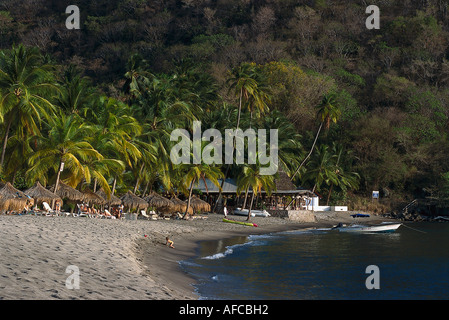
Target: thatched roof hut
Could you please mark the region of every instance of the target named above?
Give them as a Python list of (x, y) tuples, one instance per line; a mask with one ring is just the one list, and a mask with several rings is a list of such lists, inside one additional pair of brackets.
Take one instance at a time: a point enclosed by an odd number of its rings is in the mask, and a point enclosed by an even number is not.
[(55, 194), (42, 186), (38, 180), (34, 185), (34, 186), (24, 191), (24, 193), (34, 199), (35, 203), (40, 204), (44, 202), (46, 202), (50, 204), (54, 201), (60, 201), (62, 206), (62, 201), (61, 197)]
[[(63, 199), (67, 199), (73, 201), (83, 201), (84, 199), (84, 194), (81, 192), (65, 184), (66, 183), (59, 182), (58, 187), (56, 194)], [(52, 192), (54, 192), (54, 186), (52, 186), (48, 189)]]
[(109, 200), (104, 190), (102, 188), (95, 193), (105, 200), (105, 203), (111, 206), (113, 206), (120, 205), (122, 202), (119, 198), (114, 195), (111, 194)]
[(100, 196), (89, 189), (86, 188), (83, 192), (84, 197), (83, 200), (85, 202), (92, 205), (92, 204), (101, 205), (105, 204), (106, 202), (107, 201)]
[(13, 187), (8, 181), (0, 190), (0, 211), (20, 211), (24, 209), (25, 205), (32, 204), (34, 200), (21, 191)]
[(196, 211), (209, 212), (211, 211), (211, 207), (209, 203), (206, 202), (195, 196), (192, 196), (190, 202), (191, 207)]
[[(187, 202), (183, 201), (176, 197), (175, 197), (171, 199), (170, 199), (173, 204), (172, 210), (174, 210), (173, 212), (177, 211), (181, 212), (185, 212), (187, 207)], [(193, 214), (193, 210), (192, 206), (190, 206), (188, 212), (188, 213)]]
[(137, 209), (144, 209), (148, 207), (148, 203), (146, 201), (132, 193), (133, 192), (129, 191), (127, 193), (123, 195), (120, 199), (125, 207)]
[(169, 207), (173, 205), (172, 201), (157, 194), (157, 193), (154, 192), (143, 198), (146, 202), (147, 201), (150, 207), (154, 207), (158, 208)]
[(296, 190), (297, 188), (293, 183), (290, 178), (285, 172), (280, 169), (279, 168), (278, 174), (278, 178), (275, 179), (276, 191), (281, 191)]

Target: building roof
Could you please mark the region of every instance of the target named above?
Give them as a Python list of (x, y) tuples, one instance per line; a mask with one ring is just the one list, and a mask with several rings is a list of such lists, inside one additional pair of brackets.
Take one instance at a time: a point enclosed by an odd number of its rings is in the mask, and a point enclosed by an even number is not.
[[(293, 184), (284, 172), (285, 176), (281, 176), (276, 181), (277, 191), (271, 192), (274, 194), (303, 194), (312, 193), (311, 191), (302, 188), (298, 188)], [(207, 193), (207, 191), (211, 194), (219, 194), (219, 188), (212, 183), (209, 179), (204, 179), (207, 181), (205, 186), (204, 180), (200, 179), (194, 186), (193, 188), (202, 192), (203, 193)], [(237, 194), (237, 186), (236, 179), (229, 178), (225, 180), (222, 193), (225, 194)], [(219, 184), (221, 185), (223, 180), (222, 179), (218, 179)], [(261, 193), (266, 193), (263, 189)], [(252, 192), (251, 187), (249, 192)], [(206, 184), (208, 189), (206, 191)], [(287, 180), (284, 178), (287, 177)]]

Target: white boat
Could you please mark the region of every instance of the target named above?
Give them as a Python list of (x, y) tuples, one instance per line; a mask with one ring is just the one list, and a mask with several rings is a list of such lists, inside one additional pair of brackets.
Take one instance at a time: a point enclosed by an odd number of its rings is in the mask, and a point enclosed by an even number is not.
[[(272, 216), (265, 210), (251, 210), (251, 217), (256, 217), (254, 216), (261, 217), (267, 217)], [(248, 216), (248, 209), (245, 209), (237, 208), (233, 210), (233, 214), (238, 215), (244, 216)]]
[(384, 224), (368, 226), (369, 225), (352, 225), (344, 227), (338, 227), (334, 228), (337, 229), (341, 232), (359, 232), (359, 233), (363, 232), (370, 233), (393, 232), (397, 230), (401, 225), (401, 223), (384, 223)]

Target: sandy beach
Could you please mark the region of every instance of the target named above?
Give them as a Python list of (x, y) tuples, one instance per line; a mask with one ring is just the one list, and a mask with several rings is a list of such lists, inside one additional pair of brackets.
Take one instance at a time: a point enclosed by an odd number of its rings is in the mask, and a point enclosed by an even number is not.
[[(183, 220), (159, 220), (155, 221), (139, 220), (117, 220), (70, 217), (14, 216), (0, 216), (1, 241), (0, 246), (0, 299), (14, 300), (18, 299), (33, 300), (69, 300), (73, 299), (90, 300), (106, 299), (119, 300), (189, 300), (198, 298), (191, 283), (195, 281), (180, 269), (178, 262), (195, 255), (195, 249), (199, 241), (219, 239), (242, 235), (258, 234), (317, 227), (332, 226), (339, 222), (353, 222), (349, 212), (341, 213), (317, 214), (317, 223), (303, 223), (277, 218), (264, 218), (254, 217), (251, 221), (259, 224), (257, 228), (222, 222), (223, 215), (209, 214), (207, 219)], [(79, 288), (66, 284), (66, 280), (79, 275)], [(165, 245), (166, 235), (174, 241), (174, 250)], [(373, 216), (362, 221), (373, 222), (387, 220)], [(245, 220), (245, 217), (231, 216), (235, 220)], [(73, 273), (75, 269), (79, 270), (79, 274)]]

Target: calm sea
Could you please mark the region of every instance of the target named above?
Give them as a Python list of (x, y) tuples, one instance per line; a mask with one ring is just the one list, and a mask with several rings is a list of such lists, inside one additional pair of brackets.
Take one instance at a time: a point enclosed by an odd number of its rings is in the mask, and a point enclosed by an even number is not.
[[(197, 257), (180, 263), (183, 268), (197, 279), (196, 290), (202, 299), (217, 299), (244, 300), (261, 299), (267, 300), (320, 299), (378, 299), (382, 300), (403, 299), (449, 299), (449, 223), (410, 223), (400, 227), (395, 233), (371, 234), (354, 234), (325, 230), (289, 232), (234, 238), (218, 241), (205, 241), (200, 244)], [(381, 288), (368, 290), (366, 284), (367, 278), (376, 276), (366, 270), (371, 264), (378, 267), (378, 283)]]

